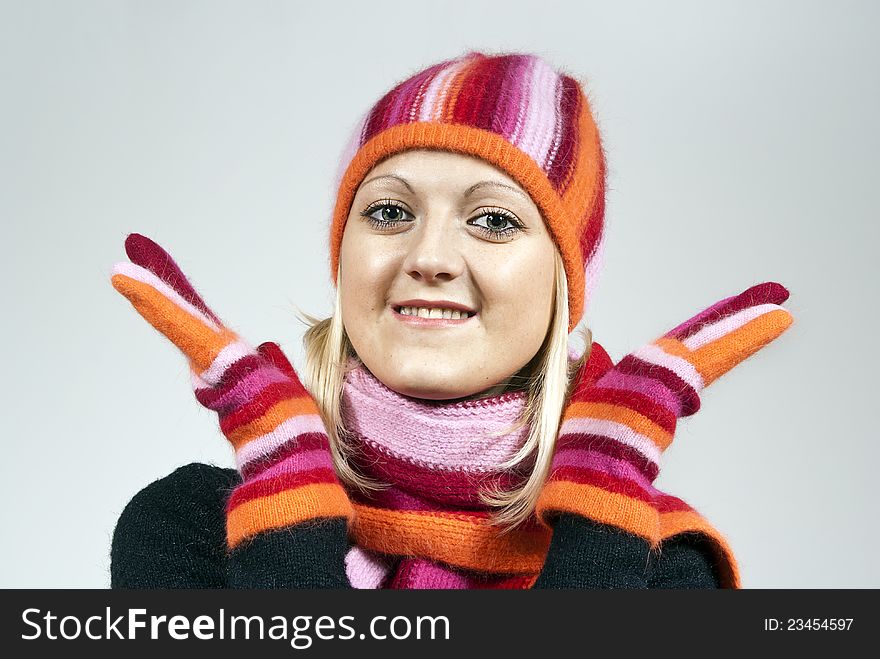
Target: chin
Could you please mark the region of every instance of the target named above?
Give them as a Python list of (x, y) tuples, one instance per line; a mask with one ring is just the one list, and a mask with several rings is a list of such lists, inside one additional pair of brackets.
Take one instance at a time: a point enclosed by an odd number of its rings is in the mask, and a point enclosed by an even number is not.
[(411, 397), (432, 400), (449, 400), (467, 397), (479, 391), (462, 386), (464, 378), (456, 376), (459, 374), (446, 374), (433, 371), (428, 378), (424, 372), (413, 369), (409, 372), (405, 370), (398, 371), (388, 379), (380, 378), (388, 387), (400, 394)]

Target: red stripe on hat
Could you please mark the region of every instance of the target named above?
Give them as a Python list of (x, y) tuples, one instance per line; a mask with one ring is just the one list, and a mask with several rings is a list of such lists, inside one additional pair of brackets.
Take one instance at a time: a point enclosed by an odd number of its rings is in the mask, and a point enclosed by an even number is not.
[(552, 162), (545, 168), (549, 179), (554, 188), (562, 195), (572, 177), (576, 165), (575, 160), (579, 150), (579, 138), (578, 123), (581, 104), (581, 95), (579, 85), (571, 77), (562, 75), (560, 80), (561, 96), (558, 109), (559, 117), (557, 129), (560, 133), (560, 142)]

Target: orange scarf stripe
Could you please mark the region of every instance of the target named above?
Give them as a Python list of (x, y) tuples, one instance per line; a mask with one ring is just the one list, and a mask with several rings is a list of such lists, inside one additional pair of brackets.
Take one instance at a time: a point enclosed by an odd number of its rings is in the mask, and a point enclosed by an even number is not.
[(185, 354), (200, 373), (209, 367), (224, 348), (239, 339), (234, 333), (228, 330), (223, 330), (219, 333), (182, 309), (151, 286), (122, 274), (114, 274), (111, 279), (113, 287), (127, 298), (141, 315)]
[(636, 432), (648, 438), (663, 451), (673, 442), (673, 434), (668, 432), (649, 418), (625, 406), (591, 401), (583, 402), (572, 401), (565, 412), (564, 420), (576, 418), (611, 419), (624, 424)]
[(284, 399), (268, 409), (263, 415), (253, 421), (237, 428), (226, 436), (236, 450), (245, 444), (257, 438), (274, 431), (281, 423), (295, 416), (314, 415), (319, 414), (318, 407), (310, 395), (301, 397)]
[(389, 554), (429, 557), (464, 569), (501, 573), (540, 573), (549, 547), (551, 533), (541, 528), (531, 532), (516, 530), (499, 539), (497, 527), (486, 523), (485, 518), (468, 518), (463, 515), (449, 516), (441, 514), (377, 509), (366, 505), (354, 504), (356, 514), (351, 530), (357, 544), (371, 550)]
[(230, 550), (246, 539), (262, 532), (282, 528), (318, 518), (353, 517), (354, 512), (346, 493), (340, 484), (315, 483), (246, 502), (227, 512), (227, 545)]

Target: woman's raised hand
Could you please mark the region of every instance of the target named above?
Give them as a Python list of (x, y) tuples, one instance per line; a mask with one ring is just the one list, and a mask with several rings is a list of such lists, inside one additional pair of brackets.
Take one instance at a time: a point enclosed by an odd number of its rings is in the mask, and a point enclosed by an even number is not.
[[(614, 367), (614, 374), (608, 374), (605, 386), (641, 392), (655, 398), (677, 417), (689, 416), (698, 410), (700, 405), (699, 393), (711, 383), (782, 334), (794, 322), (790, 312), (781, 306), (789, 297), (789, 291), (779, 283), (766, 282), (751, 287), (738, 295), (723, 299), (622, 360)], [(636, 378), (647, 378), (661, 382), (674, 398), (662, 396), (662, 390), (652, 387), (643, 392), (634, 379), (630, 381), (632, 387), (625, 385), (626, 375)]]
[(316, 518), (352, 517), (353, 509), (335, 473), (326, 432), (317, 405), (276, 343), (265, 343), (254, 349), (225, 326), (203, 301), (168, 253), (147, 237), (131, 233), (124, 244), (130, 261), (115, 264), (111, 282), (149, 323), (174, 343), (189, 360), (194, 390), (199, 403), (218, 413), (221, 430), (234, 448), (238, 467), (244, 481), (233, 493), (227, 505), (227, 539), (230, 550), (255, 534)]
[(790, 295), (779, 283), (767, 282), (750, 288), (736, 296), (723, 299), (620, 361), (595, 380), (584, 378), (585, 368), (576, 376), (562, 422), (549, 478), (537, 504), (537, 513), (546, 523), (559, 513), (572, 513), (637, 534), (656, 546), (665, 538), (686, 531), (702, 532), (711, 537), (729, 565), (728, 583), (737, 581), (735, 565), (724, 539), (694, 510), (679, 499), (662, 493), (652, 485), (658, 474), (661, 454), (672, 443), (678, 418), (691, 415), (700, 408), (700, 393), (709, 384), (782, 334), (794, 322), (789, 311), (780, 306)]

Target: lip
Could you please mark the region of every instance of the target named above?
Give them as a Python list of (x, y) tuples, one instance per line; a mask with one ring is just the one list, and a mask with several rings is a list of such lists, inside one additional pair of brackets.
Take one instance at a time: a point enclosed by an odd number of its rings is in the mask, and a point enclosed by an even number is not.
[[(462, 325), (471, 321), (477, 316), (477, 312), (463, 305), (449, 301), (412, 299), (390, 305), (391, 312), (396, 319), (408, 325), (427, 328), (434, 327), (452, 327)], [(418, 316), (403, 315), (399, 311), (401, 306), (435, 308), (442, 307), (466, 312), (473, 314), (465, 318), (456, 319), (434, 318), (425, 318)]]
[(447, 308), (455, 310), (467, 312), (472, 315), (476, 315), (476, 310), (455, 302), (444, 300), (436, 300), (430, 301), (422, 299), (411, 299), (395, 302), (391, 305), (395, 312), (401, 307), (407, 306), (412, 307), (439, 308)]

